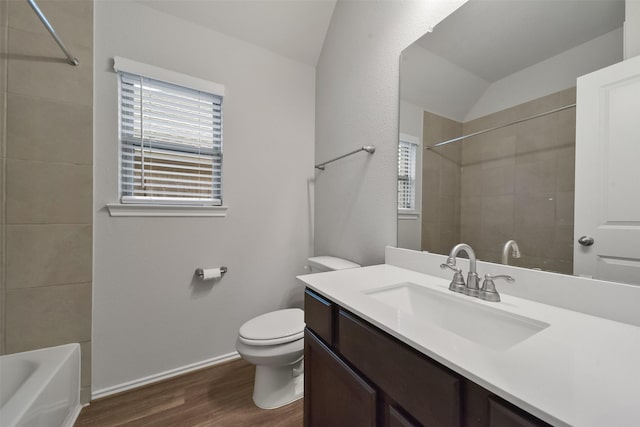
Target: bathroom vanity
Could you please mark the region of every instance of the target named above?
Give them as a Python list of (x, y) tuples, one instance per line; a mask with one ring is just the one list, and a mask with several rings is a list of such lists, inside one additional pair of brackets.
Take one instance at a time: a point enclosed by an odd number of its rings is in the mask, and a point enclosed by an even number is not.
[(306, 332), (305, 337), (305, 426), (450, 426), (504, 427), (509, 426), (548, 426), (548, 424), (527, 413), (389, 335), (335, 303), (308, 289), (305, 293)]
[[(593, 289), (594, 281), (580, 283), (580, 279), (479, 262), (480, 273), (512, 274), (517, 283), (501, 286), (502, 302), (487, 302), (449, 291), (450, 273), (437, 270), (445, 256), (388, 248), (387, 264), (300, 277), (307, 287), (305, 295), (305, 426), (548, 426), (640, 426), (640, 407), (634, 385), (640, 382), (640, 370), (636, 367), (640, 356), (640, 327), (568, 309), (560, 296), (558, 306), (505, 293), (507, 286), (529, 288), (537, 282), (542, 289), (548, 286), (566, 297), (577, 283), (586, 293), (578, 299), (588, 306), (590, 299), (599, 297)], [(397, 261), (399, 254), (422, 266), (422, 271), (416, 271)], [(638, 302), (638, 289), (621, 288), (621, 292), (634, 292), (627, 297)]]

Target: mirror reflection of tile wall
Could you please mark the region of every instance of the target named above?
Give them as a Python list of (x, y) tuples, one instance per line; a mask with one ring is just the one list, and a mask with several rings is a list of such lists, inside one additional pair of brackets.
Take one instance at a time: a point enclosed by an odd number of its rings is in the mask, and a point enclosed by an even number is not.
[[(510, 261), (515, 265), (571, 274), (573, 261), (573, 215), (575, 148), (575, 107), (565, 110), (497, 130), (431, 150), (424, 150), (423, 167), (423, 187), (422, 250), (446, 254), (454, 244), (460, 241), (468, 243), (474, 248), (479, 259), (500, 263), (503, 244), (513, 238), (519, 243), (523, 258)], [(424, 116), (424, 145), (428, 146), (444, 140), (490, 128), (575, 103), (575, 87), (550, 95), (465, 123), (460, 123), (426, 112)]]
[[(422, 197), (423, 203), (422, 226), (422, 249), (430, 252), (443, 253), (448, 253), (452, 247), (460, 241), (461, 215), (461, 184), (462, 170), (461, 165), (462, 143), (453, 143), (430, 150), (423, 150), (423, 175)], [(428, 112), (424, 112), (423, 123), (423, 146), (425, 147), (457, 137), (462, 135), (463, 128), (462, 123)]]

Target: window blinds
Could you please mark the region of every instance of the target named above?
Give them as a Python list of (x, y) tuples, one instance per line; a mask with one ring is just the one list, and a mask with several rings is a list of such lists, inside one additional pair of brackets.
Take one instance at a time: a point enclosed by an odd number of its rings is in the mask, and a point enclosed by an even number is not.
[(416, 160), (417, 144), (401, 141), (400, 140), (398, 148), (398, 208), (415, 210), (415, 187), (416, 165)]
[(151, 203), (221, 205), (222, 194), (222, 96), (212, 94), (120, 71), (120, 83), (121, 173), (122, 203)]

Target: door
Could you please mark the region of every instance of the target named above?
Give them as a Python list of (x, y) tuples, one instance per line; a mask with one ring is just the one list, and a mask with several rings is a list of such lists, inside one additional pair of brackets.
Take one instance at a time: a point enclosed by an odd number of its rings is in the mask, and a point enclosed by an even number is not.
[(640, 284), (640, 56), (638, 56), (579, 78), (577, 84), (575, 218), (574, 234), (576, 241), (574, 247), (574, 274), (588, 275), (594, 278), (636, 284)]

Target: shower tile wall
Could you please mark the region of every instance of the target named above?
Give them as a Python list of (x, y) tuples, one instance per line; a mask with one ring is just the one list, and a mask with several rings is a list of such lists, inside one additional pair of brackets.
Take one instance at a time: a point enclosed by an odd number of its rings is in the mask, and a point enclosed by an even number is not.
[[(515, 239), (520, 246), (522, 258), (511, 263), (525, 267), (537, 267), (547, 270), (572, 274), (573, 250), (573, 220), (575, 141), (575, 109), (573, 108), (467, 139), (462, 145), (461, 214), (461, 240), (472, 245), (480, 259), (496, 262), (500, 262), (502, 247), (507, 240)], [(467, 134), (575, 103), (575, 87), (463, 124), (463, 133)]]
[(90, 366), (92, 269), (93, 79), (93, 0), (40, 2), (41, 8), (71, 52), (80, 60), (80, 66), (74, 67), (67, 64), (60, 50), (26, 2), (0, 0), (0, 15), (4, 21), (3, 51), (6, 55), (6, 76), (2, 75), (5, 109), (1, 110), (6, 137), (3, 141), (2, 217), (3, 223), (2, 248), (3, 333), (1, 339), (4, 353), (12, 353), (72, 342), (81, 342), (82, 358), (82, 399), (87, 402), (90, 394)]
[[(460, 219), (461, 161), (462, 149), (461, 144), (455, 143), (423, 152), (422, 223), (422, 250), (439, 253), (448, 253), (452, 246), (460, 241)], [(423, 143), (425, 147), (462, 135), (462, 123), (457, 122), (428, 112), (424, 112), (423, 121)]]

